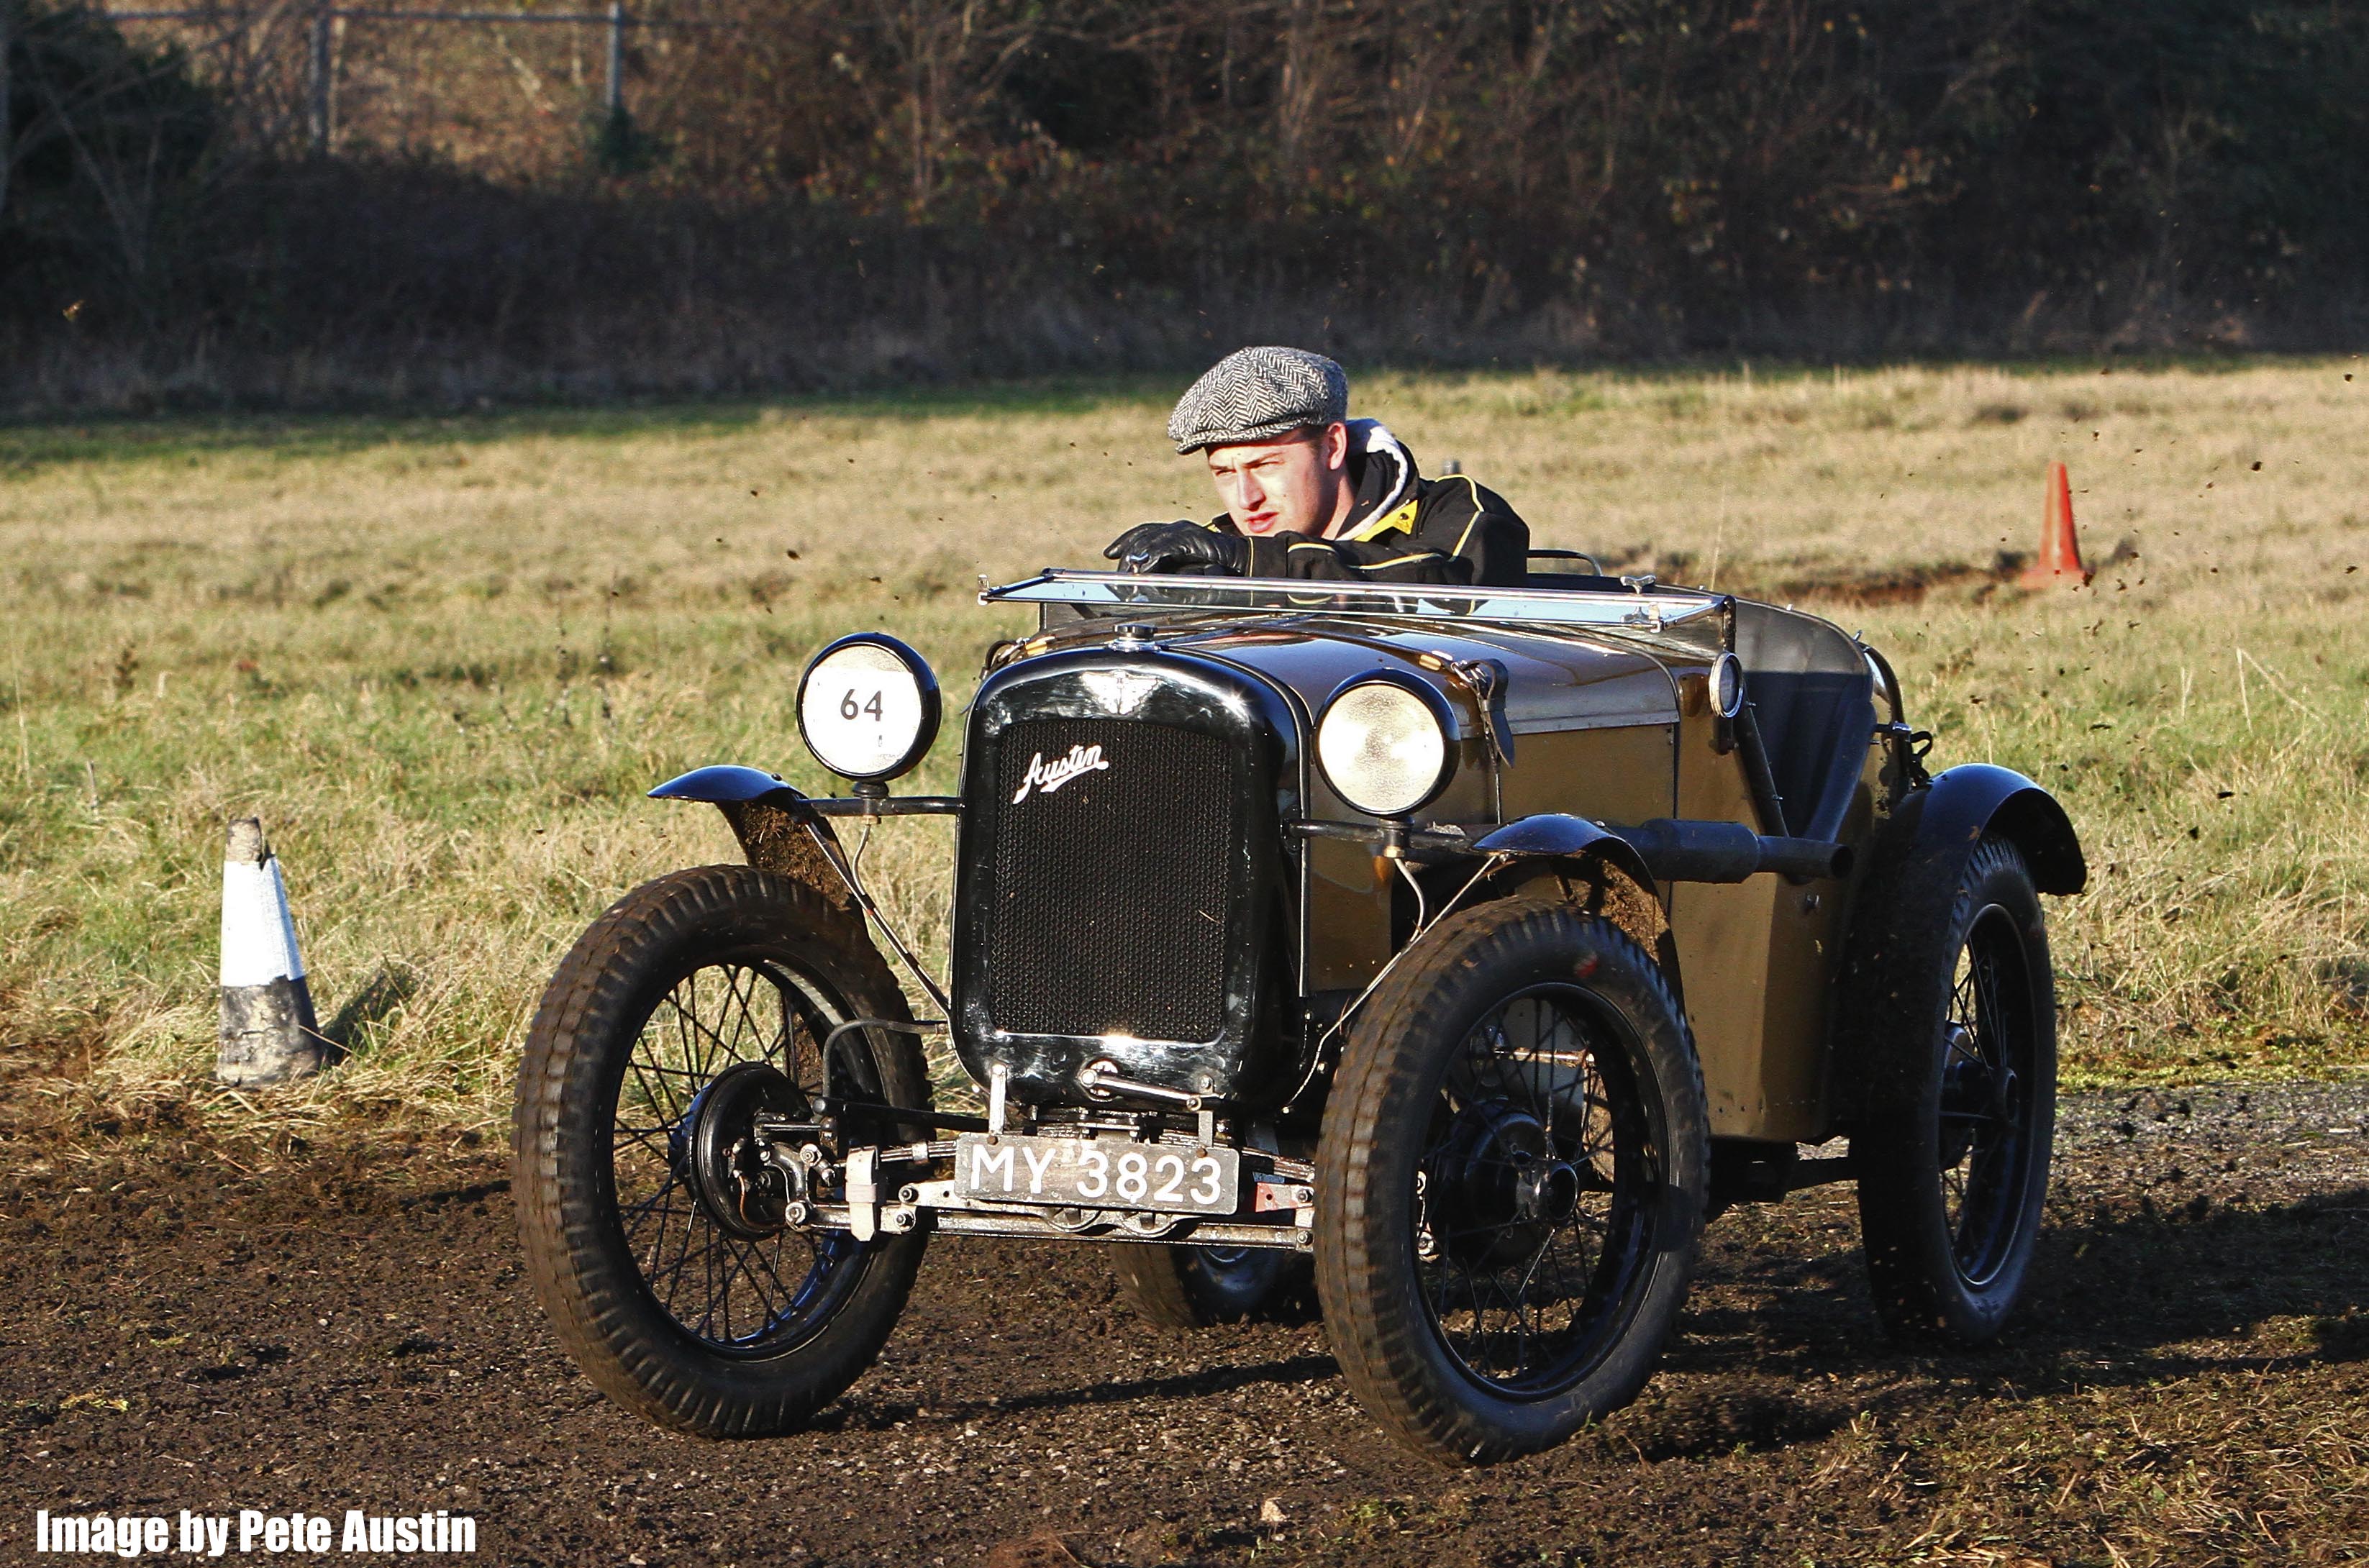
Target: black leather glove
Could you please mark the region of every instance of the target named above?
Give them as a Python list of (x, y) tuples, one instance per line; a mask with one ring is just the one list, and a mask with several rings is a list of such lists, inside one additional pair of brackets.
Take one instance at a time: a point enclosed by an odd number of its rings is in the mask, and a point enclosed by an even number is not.
[(1200, 568), (1242, 576), (1249, 563), (1248, 541), (1239, 536), (1221, 533), (1188, 521), (1140, 524), (1127, 531), (1104, 550), (1104, 557), (1119, 562), (1122, 570), (1133, 573), (1156, 573)]

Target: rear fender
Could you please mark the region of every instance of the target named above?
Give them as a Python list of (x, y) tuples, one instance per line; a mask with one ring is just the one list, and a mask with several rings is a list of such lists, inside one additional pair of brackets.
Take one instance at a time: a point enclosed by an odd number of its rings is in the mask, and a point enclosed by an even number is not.
[(1895, 821), (1907, 818), (1910, 836), (1903, 850), (1912, 860), (1968, 855), (1985, 833), (1996, 833), (2014, 843), (2023, 854), (2040, 892), (2063, 895), (2082, 892), (2087, 881), (2086, 861), (2068, 814), (2046, 789), (2012, 770), (1993, 765), (1969, 763), (1951, 768), (1934, 778), (1931, 787), (1906, 802)]
[(806, 796), (777, 775), (747, 766), (722, 764), (697, 768), (648, 791), (649, 798), (698, 801), (716, 806), (732, 830), (750, 864), (780, 873), (806, 885), (861, 929), (864, 920), (846, 881), (837, 867), (846, 860), (830, 822), (805, 806)]
[[(1950, 916), (1950, 900), (1932, 892), (1951, 887), (1985, 834), (1995, 833), (2017, 845), (2042, 892), (2071, 895), (2086, 887), (2086, 863), (2069, 818), (2049, 792), (2018, 772), (1988, 764), (1963, 764), (1949, 769), (1909, 795), (1881, 830), (1869, 861), (1868, 875), (1853, 898), (1850, 930), (1837, 979), (1831, 1112), (1846, 1127), (1864, 1112), (1866, 1086), (1894, 1043), (1855, 1022), (1884, 976), (1889, 951), (1933, 940), (1936, 927)], [(1924, 898), (1906, 898), (1906, 888), (1926, 888)]]

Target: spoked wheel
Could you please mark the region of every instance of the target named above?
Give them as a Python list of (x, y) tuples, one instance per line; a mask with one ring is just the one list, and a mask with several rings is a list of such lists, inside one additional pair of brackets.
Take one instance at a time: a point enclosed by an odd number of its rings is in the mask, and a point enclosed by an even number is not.
[(1116, 1249), (1115, 1266), (1123, 1296), (1139, 1317), (1164, 1327), (1187, 1330), (1239, 1322), (1271, 1310), (1305, 1289), (1310, 1269), (1304, 1255), (1270, 1248), (1166, 1245), (1129, 1245)]
[(2020, 1219), (2031, 1191), (2032, 1096), (2040, 1079), (2028, 958), (2012, 918), (2000, 905), (1989, 904), (1977, 912), (1958, 958), (1950, 1007), (1942, 1027), (1943, 1060), (1938, 1108), (1940, 1169), (1944, 1215), (1957, 1272), (1976, 1289), (1995, 1281), (2021, 1235)]
[[(861, 1247), (842, 1233), (801, 1233), (784, 1225), (785, 1196), (759, 1164), (752, 1134), (757, 1115), (802, 1116), (823, 1091), (821, 1045), (847, 1014), (843, 1002), (781, 964), (760, 959), (697, 967), (670, 986), (632, 1045), (612, 1123), (612, 1169), (623, 1236), (646, 1288), (678, 1327), (720, 1355), (758, 1357), (786, 1351), (830, 1320), (861, 1274)], [(877, 1092), (867, 1054), (844, 1036), (836, 1049), (836, 1088), (874, 1097)]]
[(1867, 992), (1868, 1107), (1852, 1143), (1870, 1272), (1879, 1310), (1894, 1333), (1979, 1344), (1996, 1336), (2020, 1294), (2040, 1225), (2052, 1154), (2055, 1066), (2055, 1003), (2044, 924), (2029, 870), (2011, 843), (1986, 838), (1960, 874), (1897, 887), (1891, 908), (1873, 911), (1895, 933), (1878, 964), (1852, 977)]
[(1615, 927), (1559, 903), (1518, 898), (1450, 918), (1369, 1001), (1345, 1053), (1319, 1150), (1317, 1281), (1336, 1356), (1366, 1407), (1413, 1448), (1448, 1462), (1485, 1462), (1546, 1448), (1632, 1398), (1650, 1374), (1688, 1288), (1707, 1195), (1707, 1121), (1699, 1068), (1683, 1016), (1654, 961)]
[[(788, 1225), (786, 1188), (761, 1165), (752, 1130), (759, 1115), (800, 1116), (827, 1085), (822, 1048), (841, 1024), (861, 1017), (910, 1021), (899, 990), (863, 934), (794, 880), (753, 868), (720, 866), (670, 875), (639, 887), (589, 928), (555, 976), (530, 1033), (517, 1098), (515, 1191), (535, 1286), (563, 1343), (596, 1385), (654, 1420), (709, 1435), (756, 1435), (795, 1425), (848, 1387), (876, 1355), (901, 1310), (921, 1254), (921, 1238), (808, 1232)], [(838, 1036), (827, 1078), (835, 1095), (920, 1106), (927, 1079), (912, 1036), (859, 1029)]]
[(1461, 1041), (1435, 1093), (1428, 1138), (1415, 1172), (1417, 1274), (1434, 1322), (1456, 1362), (1474, 1379), (1510, 1395), (1552, 1392), (1578, 1379), (1627, 1327), (1621, 1308), (1636, 1305), (1629, 1285), (1646, 1261), (1645, 1240), (1659, 1184), (1657, 1141), (1625, 1061), (1585, 993), (1558, 984), (1527, 989), (1490, 1013)]

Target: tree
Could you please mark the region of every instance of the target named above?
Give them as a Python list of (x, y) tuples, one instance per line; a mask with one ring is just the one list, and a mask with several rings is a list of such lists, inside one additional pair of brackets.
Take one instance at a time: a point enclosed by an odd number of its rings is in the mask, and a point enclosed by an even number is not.
[(172, 47), (143, 51), (129, 42), (105, 14), (84, 3), (38, 5), (32, 0), (0, 0), (0, 231), (13, 230), (32, 253), (84, 269), (104, 264), (143, 303), (151, 292), (158, 257), (159, 228), (169, 213), (193, 198), (221, 124), (216, 103), (191, 74), (186, 55)]

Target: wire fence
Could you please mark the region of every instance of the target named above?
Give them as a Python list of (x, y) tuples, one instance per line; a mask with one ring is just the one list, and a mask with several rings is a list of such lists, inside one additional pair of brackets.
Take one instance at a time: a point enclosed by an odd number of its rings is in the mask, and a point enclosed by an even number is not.
[(627, 115), (628, 37), (636, 31), (709, 29), (731, 25), (718, 20), (637, 16), (624, 0), (612, 0), (602, 10), (455, 9), (339, 5), (331, 0), (286, 0), (253, 6), (105, 7), (104, 14), (115, 23), (175, 24), (197, 54), (235, 63), (244, 69), (219, 72), (227, 79), (254, 78), (257, 63), (287, 53), (283, 40), (292, 31), (302, 36), (302, 133), (308, 149), (317, 155), (330, 152), (338, 139), (341, 43), (347, 24), (359, 22), (403, 27), (560, 28), (596, 29), (603, 36), (601, 115), (613, 124)]

